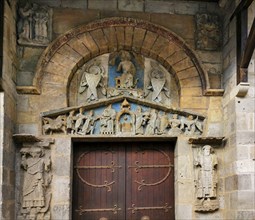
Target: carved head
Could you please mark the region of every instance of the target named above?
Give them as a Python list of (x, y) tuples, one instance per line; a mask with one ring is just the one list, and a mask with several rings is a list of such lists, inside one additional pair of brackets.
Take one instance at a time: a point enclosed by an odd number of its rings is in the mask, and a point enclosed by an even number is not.
[(178, 114), (173, 114), (172, 118), (174, 119), (178, 119)]
[(150, 220), (150, 217), (148, 216), (143, 216), (142, 215), (141, 220)]
[(41, 148), (32, 148), (30, 151), (30, 155), (34, 158), (38, 158), (42, 156), (42, 152), (43, 153)]
[(121, 51), (121, 52), (120, 56), (122, 61), (129, 60), (131, 60), (131, 56), (129, 52), (125, 51)]
[(193, 115), (189, 115), (188, 118), (188, 120), (193, 120), (194, 119)]
[(202, 148), (204, 156), (209, 156), (211, 152), (211, 146), (210, 145), (206, 145)]

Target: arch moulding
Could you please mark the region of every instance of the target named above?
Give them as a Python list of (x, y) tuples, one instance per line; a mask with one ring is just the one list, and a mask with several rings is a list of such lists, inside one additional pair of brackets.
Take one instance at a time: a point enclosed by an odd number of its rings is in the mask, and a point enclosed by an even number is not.
[[(30, 88), (23, 90), (24, 93), (29, 93), (40, 94), (44, 73), (62, 75), (65, 80), (64, 84), (68, 87), (73, 75), (79, 67), (91, 59), (95, 57), (103, 54), (121, 50), (127, 50), (136, 52), (153, 59), (157, 61), (174, 75), (180, 94), (182, 89), (186, 87), (191, 88), (193, 87), (200, 88), (202, 94), (207, 96), (210, 85), (207, 73), (203, 68), (195, 53), (184, 41), (171, 31), (161, 26), (146, 21), (129, 18), (111, 18), (99, 20), (73, 29), (59, 37), (47, 47), (39, 59), (36, 69), (33, 84)], [(187, 84), (188, 81), (192, 82)]]

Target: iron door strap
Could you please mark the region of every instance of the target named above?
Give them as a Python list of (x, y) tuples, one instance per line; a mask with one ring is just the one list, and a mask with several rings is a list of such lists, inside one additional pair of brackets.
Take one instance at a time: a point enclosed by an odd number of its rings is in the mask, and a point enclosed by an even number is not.
[(128, 210), (131, 210), (132, 214), (135, 214), (136, 211), (145, 210), (165, 210), (163, 211), (168, 212), (172, 207), (167, 204), (169, 203), (165, 203), (165, 206), (153, 207), (136, 207), (135, 204), (132, 204), (132, 208), (128, 208)]
[(83, 169), (110, 169), (113, 174), (117, 168), (121, 168), (121, 166), (116, 165), (114, 161), (111, 161), (111, 165), (89, 165), (91, 166), (78, 165), (82, 158), (90, 152), (86, 152), (82, 154), (81, 154), (78, 159), (77, 161), (77, 165), (73, 167), (77, 170), (76, 171), (78, 176), (81, 181), (87, 185), (92, 186), (90, 187), (103, 188), (103, 187), (107, 188), (107, 191), (110, 192), (111, 190), (111, 184), (112, 186), (115, 182), (116, 181), (112, 181), (108, 182), (108, 180), (105, 180), (103, 184), (95, 184), (91, 183), (83, 178), (81, 175), (80, 170)]
[(121, 211), (121, 208), (117, 208), (119, 207), (116, 204), (112, 207), (114, 208), (108, 208), (92, 209), (83, 209), (81, 205), (78, 210), (77, 208), (75, 211), (79, 213), (79, 215), (83, 215), (83, 213), (90, 212), (113, 212), (113, 214), (117, 214), (118, 211)]
[(153, 183), (146, 183), (146, 182), (143, 178), (141, 181), (135, 180), (134, 182), (138, 184), (138, 189), (139, 191), (143, 189), (141, 188), (144, 186), (153, 186), (158, 185), (165, 181), (169, 176), (171, 172), (171, 168), (174, 167), (171, 163), (170, 157), (163, 151), (159, 149), (151, 149), (158, 151), (164, 155), (168, 162), (168, 164), (157, 164), (149, 165), (145, 164), (141, 165), (140, 166), (139, 161), (135, 161), (135, 165), (128, 166), (128, 168), (134, 168), (136, 173), (140, 173), (139, 172), (140, 169), (149, 168), (168, 168), (168, 170), (165, 176), (160, 180)]

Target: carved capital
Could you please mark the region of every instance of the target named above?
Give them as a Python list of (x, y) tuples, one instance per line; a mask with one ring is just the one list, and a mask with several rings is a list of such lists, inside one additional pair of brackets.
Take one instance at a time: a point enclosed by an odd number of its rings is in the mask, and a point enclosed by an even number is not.
[(245, 97), (248, 92), (250, 85), (248, 82), (241, 82), (231, 91), (230, 96), (231, 98), (236, 97)]

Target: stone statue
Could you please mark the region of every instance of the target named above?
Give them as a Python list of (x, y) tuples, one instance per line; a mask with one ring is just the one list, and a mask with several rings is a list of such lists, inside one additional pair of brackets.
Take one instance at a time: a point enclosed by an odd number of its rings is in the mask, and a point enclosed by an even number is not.
[(75, 130), (75, 121), (76, 119), (74, 115), (75, 111), (76, 110), (72, 110), (71, 112), (70, 110), (68, 117), (67, 115), (66, 124), (67, 133), (74, 134)]
[(83, 74), (81, 83), (80, 84), (79, 93), (81, 94), (86, 90), (87, 94), (86, 95), (86, 101), (90, 102), (91, 101), (98, 100), (98, 90), (100, 89), (103, 95), (106, 95), (106, 89), (102, 81), (103, 81), (104, 77), (104, 69), (101, 65), (96, 63), (93, 63), (87, 67)]
[(97, 119), (94, 119), (94, 112), (92, 109), (88, 114), (84, 116), (85, 122), (83, 124), (82, 128), (80, 132), (77, 133), (83, 135), (89, 134), (93, 134), (94, 130), (95, 122)]
[(100, 134), (114, 134), (115, 132), (115, 126), (116, 112), (112, 107), (110, 104), (107, 108), (105, 108), (100, 118)]
[(150, 114), (149, 121), (148, 119), (147, 125), (145, 131), (145, 135), (154, 135), (156, 132), (157, 131), (159, 130), (158, 125), (158, 114), (157, 110), (153, 109), (151, 109)]
[(35, 3), (30, 4), (26, 2), (25, 6), (18, 9), (19, 18), (18, 25), (18, 29), (17, 27), (19, 39), (18, 40), (19, 44), (26, 45), (30, 45), (45, 46), (50, 42), (51, 38), (51, 28), (50, 28), (52, 21), (52, 10), (50, 9), (46, 6), (42, 6)]
[(61, 132), (66, 134), (67, 133), (66, 128), (66, 116), (64, 115), (60, 115), (55, 119), (54, 119), (48, 117), (44, 117), (43, 120), (43, 124), (42, 129), (43, 127), (43, 133), (44, 135), (49, 134), (57, 133)]
[(169, 98), (170, 97), (168, 88), (166, 86), (166, 79), (165, 75), (163, 71), (159, 69), (161, 67), (158, 67), (151, 72), (150, 84), (147, 88), (148, 91), (146, 95), (145, 96), (147, 97), (149, 93), (153, 93), (151, 95), (151, 100), (157, 102), (162, 102), (163, 98), (163, 94), (165, 94), (165, 96)]
[(195, 120), (193, 115), (189, 115), (187, 119), (186, 117), (184, 121), (183, 122), (183, 126), (181, 127), (185, 129), (185, 134), (188, 135), (201, 134), (203, 131), (202, 122), (201, 124), (198, 120), (198, 116)]
[(177, 135), (182, 133), (182, 129), (181, 131), (182, 126), (182, 122), (179, 118), (178, 120), (178, 114), (173, 114), (172, 119), (169, 119), (170, 130), (169, 130), (168, 134), (173, 135)]
[(122, 89), (130, 89), (135, 88), (137, 81), (135, 83), (134, 78), (136, 74), (136, 69), (134, 64), (132, 63), (131, 58), (131, 54), (127, 51), (121, 51), (120, 54), (120, 58), (121, 60), (117, 68), (117, 72), (121, 72), (123, 74), (119, 77), (116, 77), (116, 87)]
[(198, 174), (195, 180), (196, 193), (196, 197), (198, 200), (196, 204), (196, 210), (199, 211), (211, 211), (215, 210), (219, 208), (218, 203), (216, 199), (217, 175), (216, 170), (218, 164), (217, 157), (212, 151), (212, 149), (210, 145), (205, 145), (202, 149), (202, 153), (199, 154), (198, 158), (194, 161), (194, 165), (199, 169)]
[(80, 130), (81, 131), (84, 121), (84, 120), (86, 117), (83, 113), (83, 108), (79, 108), (79, 112), (75, 117), (75, 121), (76, 119), (74, 129), (75, 130), (75, 134), (79, 134)]
[(147, 112), (143, 112), (141, 107), (139, 106), (138, 106), (135, 113), (136, 117), (136, 121), (135, 126), (136, 131), (135, 134), (139, 135), (143, 135), (144, 133), (144, 127), (147, 123), (147, 122), (149, 119), (149, 113)]
[(50, 183), (51, 179), (51, 175), (49, 175), (50, 168), (51, 162), (50, 157), (45, 157), (43, 148), (38, 147), (29, 149), (27, 148), (22, 148), (20, 152), (22, 156), (21, 159), (21, 167), (25, 170), (24, 176), (22, 196), (22, 207), (21, 214), (23, 214), (23, 219), (49, 219), (47, 218), (38, 218), (38, 214), (39, 215), (44, 217), (49, 208), (50, 198), (51, 200), (51, 194), (45, 192)]
[(158, 118), (160, 121), (159, 130), (159, 134), (166, 134), (167, 132), (167, 128), (169, 127), (169, 123), (168, 114), (167, 116), (166, 112), (163, 112)]

